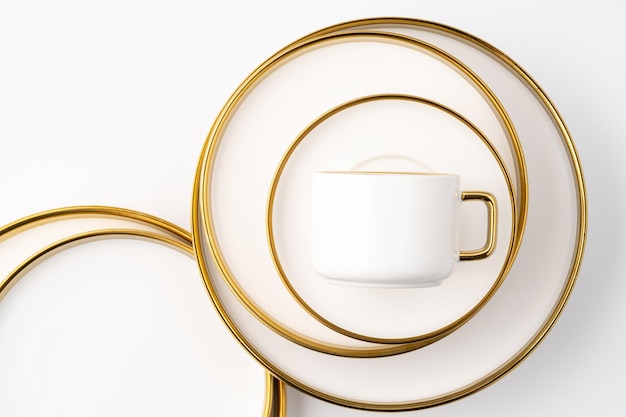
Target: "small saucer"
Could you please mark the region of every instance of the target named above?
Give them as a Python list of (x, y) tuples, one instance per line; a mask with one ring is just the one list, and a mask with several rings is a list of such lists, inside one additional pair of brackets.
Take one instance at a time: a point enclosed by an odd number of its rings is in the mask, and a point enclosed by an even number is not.
[[(270, 251), (279, 275), (292, 295), (309, 313), (334, 330), (351, 337), (377, 343), (402, 343), (429, 338), (450, 330), (483, 305), (505, 277), (506, 264), (511, 261), (511, 249), (515, 218), (513, 188), (510, 177), (498, 154), (494, 152), (488, 139), (461, 115), (427, 99), (399, 94), (383, 94), (354, 99), (335, 108), (314, 120), (294, 141), (284, 155), (270, 188), (267, 219)], [(439, 285), (422, 288), (367, 288), (363, 286), (329, 285), (328, 281), (314, 271), (310, 257), (311, 175), (317, 171), (369, 170), (393, 172), (422, 171), (426, 168), (433, 172), (459, 174), (460, 190), (477, 190), (491, 192), (496, 198), (499, 216), (496, 249), (490, 257), (477, 261), (457, 262), (453, 273)], [(484, 245), (487, 219), (483, 205), (463, 203), (460, 222), (460, 250), (476, 249)]]

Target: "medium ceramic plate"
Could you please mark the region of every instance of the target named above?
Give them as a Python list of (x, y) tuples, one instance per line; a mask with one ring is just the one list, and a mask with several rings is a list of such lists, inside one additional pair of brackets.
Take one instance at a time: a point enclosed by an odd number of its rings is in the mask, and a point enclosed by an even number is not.
[[(452, 57), (442, 57), (431, 47), (406, 38), (387, 35), (350, 34), (343, 39), (328, 38), (310, 45), (262, 74), (228, 117), (227, 127), (213, 134), (220, 137), (211, 143), (209, 175), (201, 189), (207, 193), (207, 217), (214, 247), (227, 276), (238, 286), (249, 307), (266, 312), (282, 325), (321, 341), (357, 347), (364, 344), (324, 326), (304, 311), (282, 284), (267, 247), (266, 203), (276, 169), (288, 148), (304, 128), (328, 110), (356, 96), (381, 93), (391, 94), (405, 88), (408, 94), (425, 97), (468, 118), (467, 112), (479, 120), (478, 129), (492, 141), (508, 144), (513, 133), (504, 128), (505, 116), (492, 109), (497, 104), (485, 97), (488, 92), (465, 74)], [(412, 300), (408, 292), (390, 291), (363, 317), (340, 313), (343, 324), (378, 337), (401, 338), (434, 332), (450, 324), (481, 303), (506, 273), (513, 257), (510, 241), (512, 226), (509, 191), (494, 156), (476, 134), (445, 112), (426, 106), (387, 100), (385, 109), (370, 108), (366, 116), (373, 122), (367, 127), (362, 118), (355, 122), (362, 126), (351, 126), (352, 122), (334, 123), (336, 135), (326, 144), (316, 148), (317, 139), (303, 144), (313, 143), (312, 160), (302, 172), (295, 187), (305, 192), (309, 186), (301, 181), (315, 169), (348, 169), (363, 161), (395, 155), (444, 171), (462, 174), (463, 186), (495, 192), (502, 204), (498, 254), (491, 259), (460, 266), (457, 285), (450, 283)], [(312, 303), (322, 308), (344, 296), (345, 291), (321, 287), (307, 294)], [(299, 269), (290, 274), (303, 282), (309, 282), (310, 261), (294, 261), (286, 260)], [(278, 235), (279, 247), (292, 246), (301, 260), (308, 256), (308, 246), (301, 241), (293, 246)], [(379, 111), (396, 114), (391, 124), (368, 117)], [(280, 233), (289, 227), (282, 224), (282, 217), (296, 211), (278, 206), (280, 221), (276, 221)], [(461, 278), (470, 274), (483, 279), (470, 290), (462, 288), (472, 280)], [(358, 311), (367, 311), (364, 300), (370, 296), (355, 294)], [(479, 220), (474, 231), (469, 226), (467, 236), (480, 236), (485, 227)], [(302, 230), (309, 224), (306, 218), (286, 221)], [(513, 150), (505, 145), (502, 158), (510, 161)], [(306, 195), (300, 194), (291, 200), (300, 205)], [(397, 311), (385, 313), (385, 309), (392, 304), (398, 307)], [(472, 240), (461, 243), (472, 247), (481, 245)], [(366, 319), (381, 316), (367, 328)], [(370, 105), (354, 107), (357, 115)], [(387, 169), (402, 169), (402, 165), (391, 163)], [(396, 327), (384, 324), (390, 319), (397, 323)], [(299, 205), (297, 214), (306, 214)], [(339, 119), (355, 112), (347, 111)], [(447, 158), (450, 148), (455, 155)], [(352, 306), (347, 301), (345, 313)]]
[[(223, 265), (215, 261), (215, 250), (204, 222), (210, 217), (199, 215), (207, 206), (199, 197), (201, 181), (197, 181), (194, 220), (196, 250), (201, 259), (204, 277), (224, 318), (243, 345), (274, 373), (295, 386), (320, 398), (351, 407), (379, 410), (407, 410), (440, 404), (469, 394), (497, 380), (519, 364), (543, 338), (553, 325), (567, 300), (580, 266), (586, 233), (586, 199), (580, 166), (572, 140), (553, 105), (534, 81), (510, 59), (488, 44), (460, 31), (434, 23), (399, 19), (374, 19), (339, 25), (313, 35), (350, 30), (399, 31), (438, 45), (472, 68), (491, 88), (504, 105), (519, 135), (527, 163), (529, 200), (525, 234), (515, 263), (500, 288), (478, 314), (454, 332), (430, 345), (400, 355), (366, 359), (334, 356), (303, 347), (268, 328), (244, 307), (222, 278)], [(224, 253), (228, 259), (247, 264), (257, 271), (250, 279), (263, 279), (261, 268), (267, 253), (253, 253), (241, 242)], [(221, 240), (239, 227), (241, 236), (232, 238), (240, 242), (246, 231), (264, 222), (260, 212), (240, 226), (223, 224), (217, 225), (217, 234)], [(240, 161), (227, 168), (237, 144), (227, 145), (229, 155), (211, 166), (209, 171), (232, 178), (237, 170), (246, 165)], [(444, 77), (434, 76), (436, 100), (442, 102), (448, 97), (457, 97), (458, 88), (451, 89), (437, 82)], [(480, 127), (485, 118), (494, 117), (490, 109), (474, 107), (472, 112), (460, 111)], [(394, 73), (384, 75), (398, 82), (397, 88), (409, 93), (414, 80), (397, 78)], [(489, 136), (504, 155), (511, 155), (509, 144), (490, 132)], [(281, 295), (260, 291), (253, 295), (261, 300), (280, 299)], [(272, 314), (291, 313), (292, 308), (276, 302)], [(336, 56), (330, 60), (318, 55), (319, 67), (334, 67)], [(223, 196), (226, 185), (210, 183), (211, 192)], [(290, 101), (307, 107), (308, 96), (300, 95)], [(271, 157), (262, 147), (254, 151), (257, 158)], [(234, 118), (230, 123), (238, 133), (242, 127)], [(254, 185), (246, 190), (252, 193), (264, 193)], [(229, 205), (216, 202), (215, 210), (223, 210)], [(348, 100), (361, 93), (348, 89)], [(206, 153), (200, 165), (201, 172), (207, 160)], [(295, 120), (302, 128), (307, 120)], [(294, 312), (296, 323), (303, 317)], [(511, 170), (516, 162), (507, 160)], [(466, 96), (461, 102), (472, 103)]]

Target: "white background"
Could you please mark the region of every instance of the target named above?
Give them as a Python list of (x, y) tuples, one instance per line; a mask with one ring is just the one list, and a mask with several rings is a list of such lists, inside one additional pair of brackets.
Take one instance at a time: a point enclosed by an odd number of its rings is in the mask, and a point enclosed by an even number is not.
[[(189, 228), (192, 182), (199, 152), (215, 115), (238, 83), (265, 58), (292, 41), (322, 27), (352, 19), (383, 16), (398, 16), (432, 20), (465, 30), (496, 46), (525, 68), (545, 90), (566, 121), (581, 157), (589, 196), (589, 234), (583, 267), (573, 294), (557, 325), (535, 352), (508, 376), (485, 390), (448, 405), (400, 415), (431, 416), (551, 416), (624, 415), (623, 375), (626, 370), (624, 326), (626, 319), (625, 223), (623, 219), (626, 147), (623, 134), (626, 129), (624, 55), (626, 4), (618, 0), (582, 1), (400, 1), (317, 0), (308, 2), (268, 1), (129, 1), (89, 2), (61, 0), (54, 2), (4, 0), (0, 5), (0, 224), (48, 208), (80, 204), (116, 205), (152, 213)], [(288, 389), (288, 416), (354, 416), (375, 414), (330, 405)], [(167, 394), (156, 390), (153, 399)]]

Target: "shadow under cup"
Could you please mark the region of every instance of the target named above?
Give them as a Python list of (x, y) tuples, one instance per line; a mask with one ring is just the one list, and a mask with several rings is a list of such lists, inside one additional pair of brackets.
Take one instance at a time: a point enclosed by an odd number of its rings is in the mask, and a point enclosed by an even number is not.
[[(342, 285), (392, 288), (437, 286), (452, 273), (455, 263), (461, 260), (475, 260), (489, 256), (495, 247), (496, 201), (490, 193), (470, 191), (459, 192), (459, 176), (450, 174), (407, 172), (327, 171), (312, 173), (311, 239), (312, 261), (315, 271), (329, 282)], [(486, 246), (477, 250), (460, 252), (458, 246), (460, 202), (470, 200), (482, 200), (487, 206), (489, 218)]]

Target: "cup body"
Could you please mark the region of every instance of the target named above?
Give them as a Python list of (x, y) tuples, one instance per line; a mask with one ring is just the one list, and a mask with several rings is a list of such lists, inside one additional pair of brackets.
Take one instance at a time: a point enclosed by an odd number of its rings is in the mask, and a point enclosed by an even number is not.
[(460, 199), (457, 175), (447, 174), (376, 172), (316, 172), (312, 178), (311, 234), (312, 263), (316, 272), (331, 282), (346, 285), (385, 287), (420, 287), (437, 285), (451, 273), (459, 255), (457, 240), (457, 222)]

